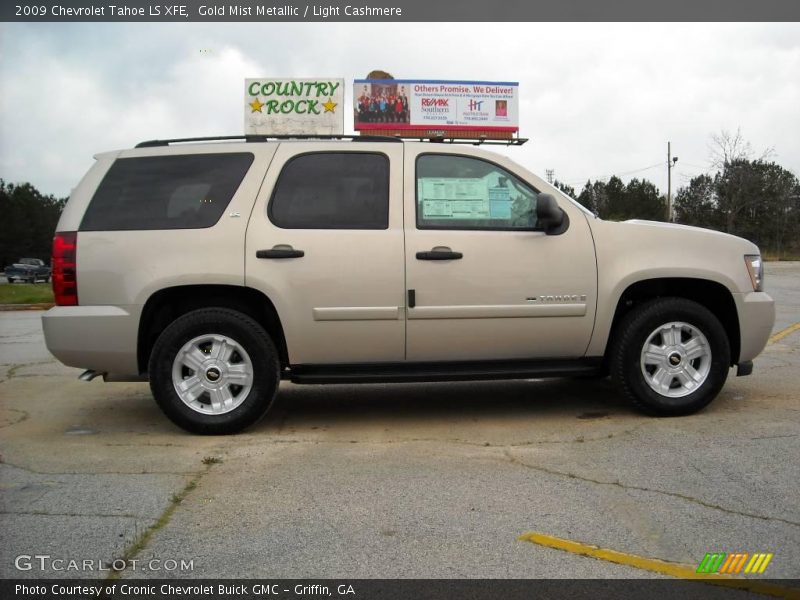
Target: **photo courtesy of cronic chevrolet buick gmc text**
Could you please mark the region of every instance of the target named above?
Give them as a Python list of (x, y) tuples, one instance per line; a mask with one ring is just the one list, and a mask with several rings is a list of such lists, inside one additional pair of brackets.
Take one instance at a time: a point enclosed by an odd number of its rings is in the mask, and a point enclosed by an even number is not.
[(638, 409), (653, 415), (685, 415), (703, 408), (719, 393), (733, 365), (745, 376), (768, 340), (774, 320), (774, 302), (763, 290), (763, 267), (757, 246), (743, 239), (704, 229), (644, 221), (608, 222), (600, 219), (538, 177), (503, 156), (472, 146), (381, 138), (240, 138), (143, 142), (133, 149), (101, 154), (73, 192), (59, 222), (53, 245), (53, 284), (57, 306), (42, 316), (47, 348), (66, 365), (87, 369), (81, 379), (102, 375), (106, 381), (149, 381), (158, 406), (179, 426), (196, 433), (234, 433), (254, 423), (268, 411), (282, 378), (301, 383), (441, 381), (609, 374)]

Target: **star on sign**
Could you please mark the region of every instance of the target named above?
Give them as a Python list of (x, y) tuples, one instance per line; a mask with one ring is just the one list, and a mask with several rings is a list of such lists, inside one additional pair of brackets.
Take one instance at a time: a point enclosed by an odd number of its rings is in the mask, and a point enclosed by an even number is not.
[(261, 113), (263, 111), (261, 110), (265, 103), (261, 103), (258, 98), (255, 98), (254, 101), (249, 104), (252, 110), (251, 112), (253, 113), (257, 112)]
[(325, 109), (326, 114), (328, 112), (335, 113), (335, 109), (338, 104), (333, 102), (331, 97), (327, 102), (322, 104), (322, 105)]

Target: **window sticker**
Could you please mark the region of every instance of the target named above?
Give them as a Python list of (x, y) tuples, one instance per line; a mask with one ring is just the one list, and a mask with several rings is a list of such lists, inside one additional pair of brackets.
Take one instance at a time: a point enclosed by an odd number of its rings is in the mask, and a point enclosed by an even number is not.
[(512, 203), (510, 193), (510, 189), (506, 187), (494, 187), (488, 189), (488, 194), (490, 209), (490, 218), (495, 219), (511, 219), (512, 213)]
[(445, 219), (474, 220), (491, 218), (491, 212), (489, 198), (489, 191), (486, 179), (472, 178), (420, 178), (419, 183), (419, 194), (423, 217), (428, 218)]
[(433, 154), (424, 154), (417, 159), (417, 227), (424, 228), (506, 230), (524, 229), (536, 230), (536, 202), (538, 192), (509, 172), (490, 162), (470, 157)]

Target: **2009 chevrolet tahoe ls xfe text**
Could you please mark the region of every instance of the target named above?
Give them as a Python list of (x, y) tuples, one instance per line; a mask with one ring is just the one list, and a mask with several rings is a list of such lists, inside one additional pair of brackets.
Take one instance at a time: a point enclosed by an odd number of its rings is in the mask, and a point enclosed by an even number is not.
[(774, 320), (774, 302), (763, 290), (763, 267), (757, 246), (743, 239), (712, 231), (663, 223), (603, 221), (533, 174), (503, 156), (474, 147), (383, 139), (298, 139), (250, 138), (237, 141), (194, 143), (148, 141), (132, 149), (101, 154), (74, 191), (62, 215), (54, 241), (53, 282), (57, 305), (42, 317), (47, 347), (65, 365), (86, 368), (85, 379), (102, 374), (107, 381), (149, 380), (156, 402), (177, 425), (197, 433), (231, 433), (253, 424), (268, 410), (283, 377), (299, 383), (386, 382), (543, 377), (609, 373), (638, 408), (654, 415), (684, 415), (705, 407), (721, 390), (732, 365), (745, 375), (767, 342)]

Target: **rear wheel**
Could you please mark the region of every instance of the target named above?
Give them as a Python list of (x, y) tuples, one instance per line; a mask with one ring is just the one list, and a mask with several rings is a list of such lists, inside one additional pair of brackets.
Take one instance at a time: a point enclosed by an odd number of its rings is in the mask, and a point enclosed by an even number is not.
[(205, 434), (227, 434), (237, 432), (257, 422), (266, 412), (275, 397), (279, 383), (279, 362), (277, 352), (267, 333), (257, 322), (240, 312), (224, 308), (208, 308), (190, 312), (174, 321), (158, 338), (151, 354), (149, 369), (151, 389), (158, 405), (173, 422), (190, 432)]
[(641, 305), (626, 315), (619, 327), (612, 345), (611, 362), (611, 376), (636, 407), (647, 413), (660, 416), (673, 416), (691, 414), (703, 408), (715, 398), (726, 381), (730, 365), (730, 349), (728, 337), (719, 320), (704, 306), (684, 298), (661, 298)]

